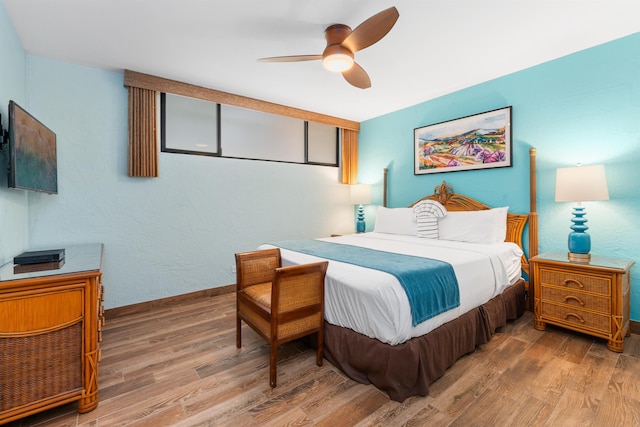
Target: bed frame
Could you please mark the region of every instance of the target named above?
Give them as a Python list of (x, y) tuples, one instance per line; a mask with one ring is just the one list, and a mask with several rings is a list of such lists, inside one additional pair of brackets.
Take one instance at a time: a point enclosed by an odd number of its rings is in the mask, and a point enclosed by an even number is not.
[[(371, 384), (388, 393), (390, 398), (400, 402), (413, 395), (428, 395), (430, 385), (462, 356), (474, 351), (477, 346), (487, 343), (496, 329), (517, 318), (524, 312), (527, 306), (528, 282), (524, 278), (531, 278), (528, 258), (538, 254), (536, 201), (535, 148), (530, 148), (530, 214), (507, 214), (507, 240), (523, 247), (523, 233), (528, 222), (529, 241), (528, 256), (523, 255), (522, 262), (523, 278), (486, 303), (439, 327), (427, 334), (393, 346), (363, 335), (349, 329), (325, 323), (324, 346), (324, 356), (353, 380), (366, 384)], [(451, 211), (490, 209), (487, 205), (466, 196), (454, 193), (452, 187), (443, 182), (436, 187), (433, 194), (414, 202), (410, 206), (426, 199), (437, 200)], [(384, 178), (384, 206), (387, 200), (387, 174), (385, 169)]]

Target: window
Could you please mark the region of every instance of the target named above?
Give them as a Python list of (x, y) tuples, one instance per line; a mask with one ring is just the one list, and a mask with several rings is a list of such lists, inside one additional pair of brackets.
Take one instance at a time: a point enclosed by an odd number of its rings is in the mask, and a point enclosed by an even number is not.
[(304, 163), (304, 122), (297, 119), (246, 109), (224, 105), (221, 109), (221, 140), (223, 144), (223, 156), (228, 157), (281, 161), (297, 163)]
[(327, 165), (338, 165), (338, 141), (339, 129), (335, 127), (311, 122), (306, 122), (307, 128), (307, 163)]
[(165, 152), (272, 161), (333, 166), (338, 166), (338, 154), (339, 134), (338, 127), (305, 121), (290, 117), (220, 104), (177, 95), (161, 93), (161, 151)]
[(219, 156), (220, 152), (218, 129), (219, 119), (219, 104), (188, 97), (162, 93), (161, 98), (161, 151), (165, 152)]

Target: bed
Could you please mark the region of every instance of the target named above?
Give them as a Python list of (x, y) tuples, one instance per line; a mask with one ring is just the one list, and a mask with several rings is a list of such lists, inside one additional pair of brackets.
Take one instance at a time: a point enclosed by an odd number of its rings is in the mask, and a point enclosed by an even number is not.
[[(530, 212), (526, 214), (509, 214), (506, 207), (492, 208), (472, 198), (457, 193), (445, 182), (435, 188), (433, 193), (402, 209), (380, 208), (374, 232), (317, 239), (323, 251), (328, 245), (330, 252), (314, 252), (295, 242), (275, 242), (261, 247), (280, 247), (284, 265), (300, 264), (325, 259), (330, 260), (325, 282), (325, 315), (324, 356), (353, 380), (366, 384), (373, 384), (388, 394), (391, 399), (401, 401), (413, 395), (427, 395), (431, 384), (461, 357), (490, 340), (495, 330), (521, 315), (527, 307), (529, 265), (523, 249), (523, 233), (528, 222), (529, 257), (537, 254), (537, 217), (535, 211), (535, 149), (531, 149)], [(363, 259), (378, 251), (405, 257), (414, 257), (441, 260), (453, 267), (459, 295), (455, 306), (440, 309), (416, 320), (416, 312), (402, 278), (389, 273), (334, 256), (333, 247), (356, 247)], [(407, 225), (407, 218), (415, 220), (409, 213), (433, 200), (446, 208), (447, 216), (439, 219), (441, 237), (433, 238), (418, 237), (413, 231), (416, 225)], [(448, 229), (442, 225), (455, 219), (456, 226)], [(460, 234), (461, 223), (470, 225), (464, 233)], [(480, 223), (490, 226), (473, 227)]]

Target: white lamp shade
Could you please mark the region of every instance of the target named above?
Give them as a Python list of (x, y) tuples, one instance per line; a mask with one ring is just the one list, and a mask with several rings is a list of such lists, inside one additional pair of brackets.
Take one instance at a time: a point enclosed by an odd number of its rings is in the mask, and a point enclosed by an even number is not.
[(603, 165), (593, 165), (591, 166), (580, 166), (557, 169), (556, 179), (555, 202), (576, 202), (606, 200), (609, 199), (605, 170)]
[(355, 184), (350, 186), (351, 203), (357, 205), (363, 204), (362, 205), (371, 203), (371, 186), (367, 184)]

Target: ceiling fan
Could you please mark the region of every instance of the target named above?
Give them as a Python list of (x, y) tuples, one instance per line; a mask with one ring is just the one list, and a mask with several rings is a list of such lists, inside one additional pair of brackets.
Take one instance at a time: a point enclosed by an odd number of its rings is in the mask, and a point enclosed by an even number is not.
[(303, 55), (285, 56), (262, 58), (257, 61), (264, 62), (291, 62), (317, 60), (321, 60), (325, 69), (335, 72), (341, 72), (346, 81), (356, 87), (363, 89), (369, 88), (371, 84), (370, 78), (363, 68), (353, 60), (355, 52), (365, 49), (382, 39), (391, 29), (399, 17), (399, 13), (395, 7), (391, 7), (370, 17), (352, 31), (349, 26), (342, 24), (334, 24), (325, 29), (325, 37), (327, 41), (327, 45), (322, 55)]

